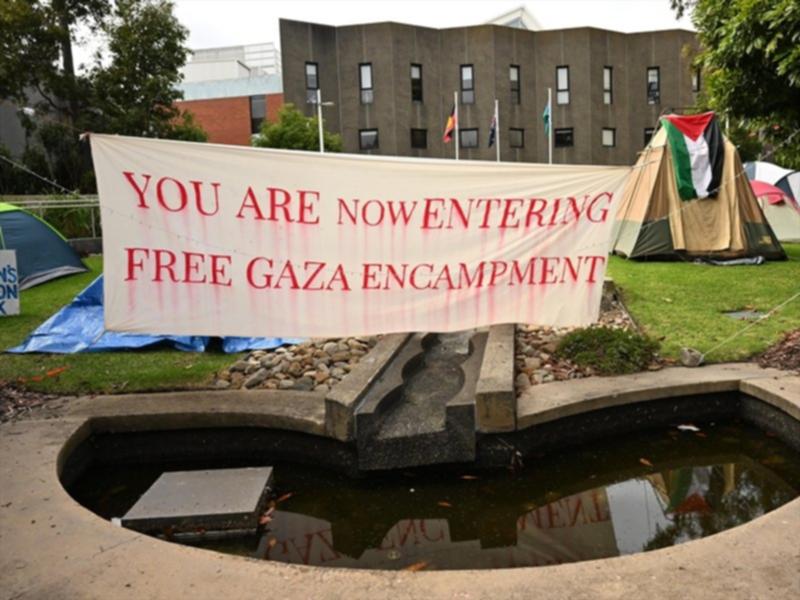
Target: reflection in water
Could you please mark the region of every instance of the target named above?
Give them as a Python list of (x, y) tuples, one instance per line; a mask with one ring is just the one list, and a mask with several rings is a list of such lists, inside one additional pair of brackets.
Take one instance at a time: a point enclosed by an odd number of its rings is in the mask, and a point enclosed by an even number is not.
[[(800, 490), (800, 457), (788, 447), (747, 425), (705, 426), (703, 435), (676, 434), (675, 430), (649, 431), (548, 457), (529, 457), (524, 471), (462, 474), (453, 472), (409, 471), (353, 480), (325, 471), (292, 465), (276, 465), (275, 478), (279, 493), (293, 492), (291, 498), (279, 504), (267, 529), (250, 538), (200, 543), (203, 547), (270, 560), (310, 565), (389, 569), (417, 568), (434, 569), (492, 568), (549, 565), (615, 556), (669, 546), (716, 533), (751, 520), (795, 498)], [(163, 470), (176, 470), (160, 464), (137, 469), (95, 468), (72, 491), (77, 499), (105, 517), (118, 516), (126, 511)]]
[(773, 504), (778, 498), (762, 498), (761, 481), (754, 482), (746, 470), (736, 478), (736, 463), (673, 469), (574, 494), (535, 508), (516, 518), (516, 544), (499, 547), (484, 547), (479, 539), (452, 539), (448, 519), (402, 519), (389, 528), (381, 542), (354, 557), (337, 550), (332, 524), (325, 520), (283, 510), (276, 512), (269, 529), (260, 538), (254, 556), (277, 561), (310, 565), (383, 569), (398, 569), (424, 561), (429, 568), (446, 569), (517, 567), (548, 565), (602, 558), (644, 551), (696, 539), (753, 519), (764, 512), (763, 501)]

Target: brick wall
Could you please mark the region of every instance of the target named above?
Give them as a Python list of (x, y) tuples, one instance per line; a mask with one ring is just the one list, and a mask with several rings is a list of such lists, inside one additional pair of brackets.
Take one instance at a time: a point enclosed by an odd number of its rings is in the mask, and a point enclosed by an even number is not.
[(250, 108), (249, 97), (237, 97), (233, 98), (208, 99), (177, 102), (179, 109), (191, 111), (197, 122), (207, 133), (209, 142), (239, 145), (250, 145)]
[[(251, 138), (250, 125), (250, 98), (246, 96), (238, 97), (182, 101), (176, 104), (182, 110), (187, 110), (191, 112), (200, 126), (207, 132), (209, 142), (225, 144), (242, 145), (250, 145)], [(283, 94), (271, 94), (266, 96), (266, 112), (268, 120), (276, 120), (279, 109), (283, 104)]]

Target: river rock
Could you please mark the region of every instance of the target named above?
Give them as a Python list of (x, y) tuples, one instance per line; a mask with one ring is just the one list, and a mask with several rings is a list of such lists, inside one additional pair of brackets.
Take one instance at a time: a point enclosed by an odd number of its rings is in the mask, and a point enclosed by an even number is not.
[(230, 387), (231, 386), (231, 382), (227, 380), (221, 379), (217, 379), (215, 382), (214, 387), (217, 389), (226, 389)]
[(515, 381), (515, 387), (518, 392), (521, 392), (531, 387), (531, 383), (529, 377), (523, 373), (521, 373), (516, 376)]
[(278, 384), (278, 388), (282, 390), (290, 389), (294, 387), (294, 380), (290, 379), (282, 379), (284, 380), (279, 380)]
[(230, 368), (230, 372), (244, 372), (246, 368), (247, 368), (249, 364), (246, 360), (242, 359), (235, 362)]
[(305, 391), (309, 391), (313, 389), (317, 385), (313, 378), (307, 377), (305, 376), (298, 379), (294, 382), (294, 389)]
[(704, 360), (704, 355), (700, 352), (694, 349), (688, 348), (681, 348), (681, 363), (687, 367), (697, 367), (702, 365)]
[(336, 342), (328, 342), (323, 345), (322, 349), (326, 354), (331, 355), (336, 352), (337, 352), (338, 348), (338, 343)]
[(261, 368), (255, 372), (246, 379), (244, 383), (244, 387), (249, 389), (255, 387), (259, 385), (267, 379), (269, 372), (266, 368)]

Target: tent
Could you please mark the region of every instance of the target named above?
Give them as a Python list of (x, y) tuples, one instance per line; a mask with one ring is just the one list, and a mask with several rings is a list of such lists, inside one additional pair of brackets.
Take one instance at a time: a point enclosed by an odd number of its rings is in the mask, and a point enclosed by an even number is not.
[(88, 270), (77, 254), (67, 243), (61, 234), (43, 220), (23, 209), (6, 203), (0, 203), (0, 249), (16, 250), (17, 266), (20, 278), (20, 289), (26, 289), (52, 279), (75, 273), (84, 272)]
[[(746, 177), (736, 147), (720, 133), (714, 113), (688, 116), (668, 115), (661, 120), (662, 125), (642, 152), (627, 181), (617, 214), (612, 245), (612, 252), (630, 258), (663, 258), (700, 257), (722, 259), (761, 256), (768, 259), (786, 259), (785, 254), (758, 204)], [(682, 128), (684, 120), (690, 122), (684, 134), (673, 125), (677, 122)], [(676, 156), (686, 162), (675, 167)], [(716, 133), (716, 140), (709, 140), (709, 132)], [(698, 193), (691, 184), (696, 177), (695, 186), (702, 188)], [(709, 173), (701, 173), (703, 164)], [(687, 189), (696, 195), (687, 195)]]
[(749, 179), (763, 181), (781, 189), (788, 198), (800, 204), (800, 171), (793, 171), (765, 161), (746, 162), (744, 167)]
[[(106, 331), (104, 326), (103, 279), (102, 274), (75, 297), (70, 304), (62, 308), (41, 325), (20, 345), (7, 351), (13, 353), (70, 353), (128, 350), (167, 345), (183, 351), (204, 352), (210, 341), (208, 337), (134, 334)], [(289, 338), (264, 338), (226, 337), (222, 340), (222, 350), (228, 354), (249, 350), (274, 348), (282, 345), (298, 343), (305, 340)]]
[(745, 169), (750, 179), (750, 183), (759, 204), (779, 241), (784, 242), (800, 242), (800, 172), (781, 168), (774, 164), (763, 162), (745, 163)]

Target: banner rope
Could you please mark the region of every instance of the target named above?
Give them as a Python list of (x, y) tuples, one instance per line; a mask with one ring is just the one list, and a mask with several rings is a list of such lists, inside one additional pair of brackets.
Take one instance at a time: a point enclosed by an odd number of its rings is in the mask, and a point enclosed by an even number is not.
[[(101, 209), (114, 213), (148, 229), (162, 232), (176, 237), (185, 241), (194, 243), (204, 247), (246, 256), (250, 255), (229, 247), (215, 244), (178, 233), (168, 228), (156, 227), (149, 223), (139, 220), (128, 214), (110, 207), (101, 207)], [(55, 188), (64, 192), (64, 196), (71, 198), (81, 197), (77, 191), (70, 190), (56, 182), (40, 174), (33, 171), (24, 165), (8, 157), (0, 155), (0, 159), (32, 175)], [(681, 213), (693, 205), (693, 201), (682, 201), (680, 207), (659, 218), (642, 225), (640, 233), (661, 222)], [(741, 169), (738, 173), (724, 180), (720, 184), (713, 192), (717, 192), (725, 186), (734, 182), (740, 177), (747, 174), (745, 169)], [(604, 241), (581, 247), (575, 250), (576, 253), (599, 246), (610, 246), (609, 242)], [(646, 161), (646, 162), (628, 167), (628, 172), (659, 162), (663, 159)], [(795, 134), (800, 133), (799, 128), (783, 141), (772, 149), (771, 154), (791, 140)], [(683, 262), (689, 262), (686, 258), (676, 254)], [(651, 147), (649, 146), (645, 150), (649, 152)], [(352, 275), (353, 273), (345, 272)]]

